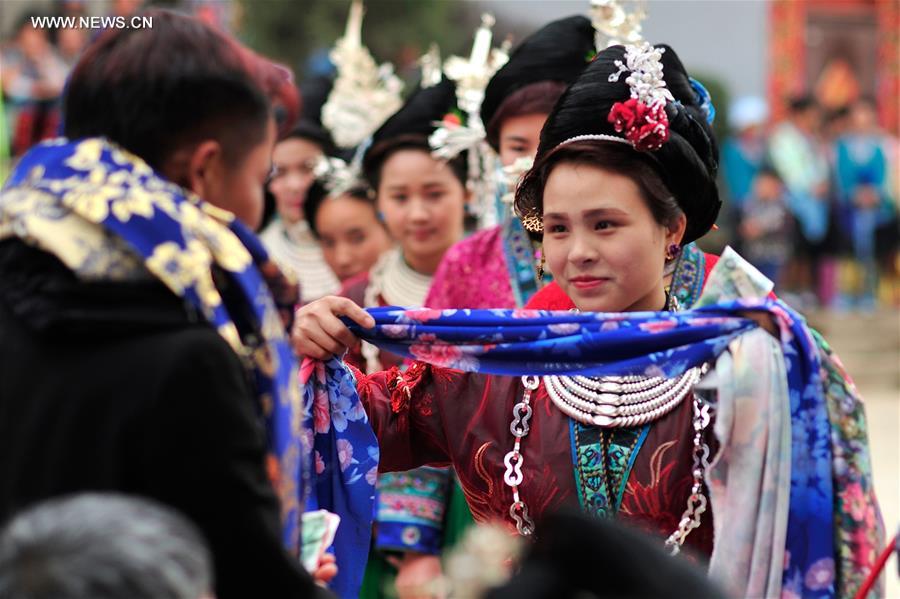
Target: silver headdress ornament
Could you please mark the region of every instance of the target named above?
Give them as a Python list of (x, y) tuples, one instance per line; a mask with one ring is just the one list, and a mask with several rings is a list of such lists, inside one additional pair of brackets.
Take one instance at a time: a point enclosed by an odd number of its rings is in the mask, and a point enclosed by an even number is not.
[(315, 162), (313, 169), (313, 173), (316, 179), (321, 182), (327, 191), (329, 196), (334, 197), (341, 195), (356, 186), (362, 184), (361, 171), (356, 161), (348, 163), (339, 158), (321, 155)]
[(437, 128), (428, 139), (434, 156), (443, 159), (451, 159), (463, 152), (468, 150), (469, 172), (468, 186), (475, 198), (473, 210), (481, 228), (491, 226), (496, 223), (484, 219), (491, 217), (493, 211), (489, 209), (494, 195), (493, 190), (495, 183), (488, 174), (494, 171), (497, 157), (486, 142), (485, 128), (480, 116), (480, 110), (486, 87), (494, 73), (509, 60), (509, 42), (498, 48), (492, 48), (492, 27), (496, 21), (490, 14), (483, 14), (480, 28), (476, 32), (470, 56), (466, 58), (451, 56), (444, 62), (443, 73), (456, 84), (457, 107), (467, 114), (465, 126), (456, 119), (447, 118), (435, 124)]
[(459, 108), (469, 114), (479, 113), (484, 96), (484, 91), (493, 74), (509, 60), (508, 48), (491, 48), (492, 38), (492, 28), (495, 22), (494, 17), (489, 14), (483, 14), (480, 26), (476, 33), (469, 59), (451, 55), (444, 63), (444, 72), (448, 78), (455, 82)]
[(595, 32), (595, 46), (598, 51), (613, 45), (637, 44), (642, 40), (642, 22), (647, 17), (646, 0), (591, 0), (591, 17)]
[(336, 44), (329, 55), (337, 70), (337, 77), (327, 101), (322, 108), (321, 121), (330, 132), (337, 146), (344, 148), (355, 147), (374, 133), (376, 129), (402, 106), (401, 92), (404, 84), (394, 73), (391, 63), (377, 65), (367, 48), (361, 44), (361, 30), (364, 11), (361, 0), (354, 0), (351, 6), (344, 36)]
[(646, 42), (625, 46), (624, 63), (621, 59), (614, 62), (617, 70), (608, 76), (609, 82), (618, 82), (622, 74), (629, 73), (625, 81), (629, 88), (629, 99), (614, 103), (606, 119), (623, 138), (604, 134), (579, 135), (565, 140), (557, 146), (583, 140), (604, 140), (630, 144), (638, 151), (653, 151), (658, 149), (669, 139), (669, 122), (665, 109), (667, 102), (674, 102), (674, 97), (666, 85), (663, 74), (662, 56), (665, 48), (657, 48)]
[(512, 164), (503, 167), (502, 170), (506, 185), (506, 192), (501, 198), (502, 202), (507, 205), (512, 206), (515, 198), (515, 192), (522, 177), (532, 168), (534, 161), (534, 157), (530, 156), (518, 157)]
[(439, 84), (442, 79), (442, 67), (439, 46), (435, 43), (431, 43), (429, 50), (426, 54), (419, 58), (418, 63), (421, 68), (421, 79), (420, 86), (423, 88), (428, 88)]

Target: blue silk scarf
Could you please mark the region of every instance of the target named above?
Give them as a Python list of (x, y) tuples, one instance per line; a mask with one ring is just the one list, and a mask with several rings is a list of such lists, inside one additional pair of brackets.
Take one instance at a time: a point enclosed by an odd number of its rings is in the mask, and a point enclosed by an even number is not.
[[(799, 589), (803, 597), (833, 597), (834, 583), (810, 578), (810, 573), (833, 564), (834, 553), (829, 429), (816, 347), (803, 318), (780, 301), (768, 300), (735, 301), (674, 313), (603, 314), (522, 310), (410, 310), (394, 307), (370, 308), (377, 325), (368, 331), (351, 324), (354, 333), (383, 349), (437, 366), (500, 375), (582, 374), (595, 376), (633, 374), (674, 377), (695, 366), (715, 359), (735, 337), (756, 327), (755, 321), (739, 317), (740, 311), (755, 310), (768, 312), (780, 326), (783, 352), (788, 366), (793, 438), (790, 509), (786, 548), (790, 557), (784, 572), (785, 588)], [(363, 477), (344, 487), (345, 514), (362, 515), (369, 519), (353, 524), (357, 530), (367, 530), (371, 523), (373, 480)], [(351, 374), (335, 359), (327, 364), (329, 380), (327, 387), (335, 400), (357, 414), (358, 397), (346, 401), (354, 384)], [(372, 456), (368, 439), (345, 438), (343, 443), (353, 446), (352, 455)], [(325, 463), (317, 470), (343, 475), (341, 467)], [(348, 567), (348, 556), (342, 554), (342, 567)]]
[[(284, 546), (293, 553), (298, 551), (300, 511), (303, 499), (301, 480), (301, 400), (290, 375), (297, 365), (270, 292), (257, 266), (267, 261), (267, 254), (256, 237), (229, 213), (217, 209), (182, 188), (158, 176), (143, 160), (104, 140), (95, 138), (76, 141), (58, 139), (38, 145), (22, 158), (0, 194), (0, 239), (18, 237), (54, 254), (77, 275), (95, 277), (140, 276), (147, 271), (197, 310), (250, 366), (255, 381), (260, 413), (267, 427), (268, 466), (281, 500)], [(228, 278), (235, 292), (221, 295), (212, 280), (213, 265)], [(133, 267), (135, 256), (145, 271)], [(120, 250), (122, 241), (129, 250)]]

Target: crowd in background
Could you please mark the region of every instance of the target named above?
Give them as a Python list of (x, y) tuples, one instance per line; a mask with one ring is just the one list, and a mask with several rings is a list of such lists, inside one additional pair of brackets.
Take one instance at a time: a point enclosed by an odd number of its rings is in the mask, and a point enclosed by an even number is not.
[[(759, 97), (741, 97), (728, 108), (731, 136), (722, 145), (721, 170), (727, 206), (719, 222), (728, 236), (728, 241), (754, 263), (795, 304), (806, 309), (817, 308), (872, 310), (878, 306), (900, 305), (900, 267), (898, 263), (898, 201), (900, 153), (897, 138), (879, 127), (873, 99), (861, 98), (846, 107), (825, 110), (811, 96), (789, 99), (787, 119), (773, 123), (767, 103)], [(0, 156), (15, 158), (39, 141), (55, 136), (60, 127), (61, 99), (67, 75), (90, 39), (90, 30), (78, 28), (45, 29), (32, 26), (36, 12), (21, 16), (9, 40), (2, 47), (2, 98), (0, 117), (4, 117), (8, 139), (0, 139)], [(84, 1), (59, 2), (55, 16), (85, 16)], [(118, 0), (111, 4), (111, 15), (130, 14), (142, 3), (132, 0)]]
[(898, 141), (878, 126), (874, 102), (866, 97), (838, 110), (826, 111), (811, 97), (797, 97), (789, 101), (787, 119), (774, 124), (769, 121), (767, 106), (760, 98), (747, 97), (736, 101), (729, 112), (733, 136), (723, 143), (721, 167), (728, 198), (728, 217), (734, 231), (731, 240), (796, 306), (872, 310), (880, 303), (897, 306), (897, 253)]
[[(898, 141), (878, 126), (872, 101), (863, 98), (840, 110), (826, 113), (809, 97), (791, 99), (788, 118), (773, 124), (766, 103), (754, 98), (740, 99), (730, 109), (732, 135), (722, 146), (721, 173), (727, 192), (726, 208), (720, 219), (730, 242), (774, 283), (779, 295), (804, 308), (862, 309), (900, 303), (898, 280)], [(357, 187), (332, 196), (315, 177), (314, 166), (321, 156), (335, 154), (331, 140), (317, 137), (320, 131), (302, 119), (274, 145), (271, 174), (266, 184), (270, 215), (260, 227), (263, 242), (290, 280), (297, 279), (303, 303), (340, 291), (346, 297), (362, 279), (368, 286), (371, 272), (389, 272), (392, 245), (404, 246), (407, 268), (418, 250), (427, 257), (434, 253), (428, 243), (442, 244), (435, 264), (427, 263), (418, 273), (433, 274), (448, 247), (462, 237), (464, 204), (472, 202), (465, 177), (449, 170), (427, 180), (435, 165), (408, 162), (401, 174), (414, 181), (407, 186), (390, 186), (391, 169), (385, 165), (376, 178), (387, 190), (388, 205), (376, 203), (372, 190)], [(178, 597), (207, 597), (213, 587), (209, 553), (193, 527), (153, 505), (131, 504), (111, 497), (94, 499), (52, 504), (25, 514), (0, 537), (0, 568), (18, 569), (23, 555), (32, 550), (47, 568), (57, 561), (78, 565), (73, 555), (96, 542), (80, 533), (122, 529), (122, 551), (101, 544), (102, 551), (87, 556), (93, 564), (112, 563), (109, 570), (74, 572), (50, 581), (62, 587), (85, 576), (86, 583), (123, 589), (134, 583), (128, 577), (131, 566), (156, 597), (166, 588), (182, 588)], [(2, 87), (9, 137), (0, 141), (14, 161), (39, 141), (59, 135), (61, 102), (68, 74), (92, 36), (88, 29), (37, 29), (27, 14), (3, 49)], [(549, 589), (570, 576), (560, 558), (542, 571)], [(399, 293), (419, 293), (420, 281), (409, 274), (395, 277)], [(78, 16), (84, 9), (84, 2), (61, 2), (61, 14)], [(684, 584), (704, 585), (687, 569), (664, 575), (682, 577)], [(129, 14), (140, 2), (114, 2), (114, 14)], [(576, 521), (562, 521), (561, 531), (600, 525)], [(408, 195), (440, 209), (423, 211), (406, 202)], [(508, 147), (509, 156), (534, 154), (536, 147)], [(66, 595), (106, 596), (85, 586)], [(66, 526), (82, 519), (90, 526), (67, 530)], [(600, 532), (581, 539), (588, 545), (600, 538)], [(360, 368), (370, 358), (360, 346)], [(93, 574), (120, 573), (113, 581)], [(157, 577), (155, 569), (179, 579)], [(172, 568), (166, 558), (185, 569)], [(552, 545), (552, 534), (541, 541)]]

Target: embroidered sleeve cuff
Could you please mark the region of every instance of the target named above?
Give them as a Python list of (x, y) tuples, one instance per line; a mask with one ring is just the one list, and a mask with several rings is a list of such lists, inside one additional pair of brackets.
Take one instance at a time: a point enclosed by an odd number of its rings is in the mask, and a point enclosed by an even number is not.
[(449, 482), (449, 471), (445, 469), (422, 467), (407, 472), (383, 474), (378, 480), (377, 531), (375, 542), (377, 548), (432, 553), (438, 553), (440, 548)]
[(400, 551), (407, 552), (411, 551), (419, 553), (435, 555), (440, 553), (443, 531), (434, 527), (411, 524), (405, 524), (397, 522), (379, 522), (375, 542), (376, 548), (382, 551)]

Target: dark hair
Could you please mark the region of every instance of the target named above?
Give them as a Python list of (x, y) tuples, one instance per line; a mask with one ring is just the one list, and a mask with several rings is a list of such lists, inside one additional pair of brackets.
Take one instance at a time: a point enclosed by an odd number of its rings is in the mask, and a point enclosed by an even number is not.
[(303, 205), (303, 210), (304, 216), (314, 236), (318, 239), (318, 232), (316, 224), (316, 217), (321, 207), (328, 199), (346, 196), (370, 206), (374, 212), (377, 212), (375, 205), (374, 195), (369, 188), (363, 185), (354, 186), (338, 195), (330, 194), (323, 184), (319, 181), (315, 181), (310, 187)]
[[(417, 134), (403, 134), (377, 143), (367, 152), (363, 161), (363, 170), (366, 178), (372, 188), (377, 192), (380, 182), (384, 163), (394, 154), (403, 150), (416, 150), (431, 154), (431, 147), (426, 136)], [(468, 172), (467, 153), (463, 153), (447, 161), (454, 175), (465, 188)]]
[[(452, 80), (445, 78), (436, 85), (420, 87), (409, 96), (402, 107), (384, 122), (372, 136), (371, 145), (366, 151), (363, 160), (363, 171), (371, 187), (377, 191), (381, 177), (381, 171), (384, 164), (394, 153), (403, 150), (419, 150), (431, 154), (431, 149), (428, 138), (436, 129), (436, 123), (444, 119), (447, 114), (456, 112), (456, 86)], [(467, 178), (467, 153), (463, 152), (448, 162), (455, 176), (465, 185)]]
[(818, 108), (818, 103), (811, 95), (803, 95), (790, 98), (788, 101), (788, 108), (790, 113), (795, 114), (802, 113), (814, 108)]
[(333, 86), (333, 81), (331, 77), (317, 76), (304, 81), (300, 86), (300, 93), (303, 99), (302, 111), (298, 120), (280, 136), (280, 141), (291, 138), (304, 139), (316, 144), (328, 155), (335, 155), (337, 150), (330, 132), (321, 124), (321, 114), (322, 106), (326, 103)]
[(51, 16), (47, 13), (34, 11), (27, 11), (19, 17), (13, 30), (13, 36), (16, 37), (21, 34), (23, 30), (30, 29), (35, 29), (47, 34), (46, 30), (37, 27), (33, 24), (38, 20), (42, 20)]
[[(669, 138), (658, 150), (638, 151), (628, 145), (615, 142), (587, 141), (589, 147), (616, 144), (618, 149), (595, 154), (598, 159), (616, 158), (614, 166), (601, 161), (593, 162), (594, 166), (618, 172), (629, 168), (626, 163), (641, 163), (651, 167), (687, 218), (687, 226), (682, 243), (688, 243), (704, 235), (713, 225), (721, 207), (716, 180), (718, 165), (718, 146), (701, 107), (702, 100), (695, 91), (686, 70), (673, 50), (663, 45), (662, 63), (665, 82), (676, 101), (665, 104), (669, 125)], [(543, 185), (549, 171), (538, 177), (541, 167), (562, 142), (580, 135), (609, 135), (621, 138), (607, 118), (613, 105), (630, 99), (630, 89), (624, 76), (610, 82), (609, 75), (619, 71), (616, 61), (625, 62), (625, 47), (613, 46), (602, 50), (559, 100), (544, 126), (534, 167), (525, 177), (517, 190), (516, 203), (521, 215), (542, 206)]]
[[(585, 165), (603, 169), (629, 178), (636, 184), (642, 197), (657, 223), (663, 226), (670, 226), (683, 212), (670, 191), (660, 177), (656, 167), (645, 156), (637, 155), (634, 150), (624, 144), (608, 141), (577, 141), (560, 146), (541, 157), (527, 175), (529, 182), (526, 192), (516, 194), (515, 207), (517, 212), (522, 215), (543, 213), (543, 191), (553, 169), (562, 164)], [(540, 240), (542, 236), (540, 233), (530, 233), (533, 238)]]
[(756, 177), (768, 177), (776, 179), (780, 183), (782, 183), (782, 179), (780, 175), (773, 165), (766, 163), (759, 168), (756, 174)]
[[(507, 99), (524, 87), (543, 82), (554, 81), (566, 86), (575, 81), (595, 53), (595, 31), (590, 19), (581, 15), (575, 15), (550, 22), (524, 39), (509, 56), (509, 60), (493, 75), (485, 89), (480, 111), (483, 122), (489, 125), (495, 120), (496, 114)], [(534, 111), (548, 114), (552, 108), (553, 102), (546, 109)], [(554, 100), (559, 97), (560, 93), (556, 93)], [(499, 128), (502, 118), (497, 123)]]
[(829, 111), (824, 115), (823, 120), (824, 124), (829, 125), (840, 121), (849, 117), (851, 113), (851, 108), (848, 106), (842, 106)]
[(163, 10), (152, 10), (144, 13), (153, 18), (154, 28), (109, 30), (85, 51), (71, 75), (64, 102), (66, 136), (73, 139), (97, 136), (105, 137), (144, 159), (154, 168), (160, 169), (174, 150), (207, 139), (215, 139), (222, 144), (224, 158), (232, 164), (239, 163), (253, 146), (263, 139), (272, 104), (280, 108), (284, 120), (295, 120), (299, 102), (289, 72), (257, 56), (230, 38), (195, 18)]
[(314, 122), (306, 119), (300, 119), (293, 127), (280, 137), (278, 141), (281, 142), (290, 139), (300, 139), (309, 141), (319, 146), (324, 154), (331, 156), (335, 154), (337, 150), (329, 133), (326, 129)]
[(535, 114), (550, 114), (556, 102), (562, 95), (566, 88), (566, 84), (559, 81), (546, 80), (530, 84), (517, 90), (504, 99), (491, 118), (486, 127), (486, 138), (488, 142), (495, 151), (499, 151), (499, 138), (503, 123), (510, 118)]

